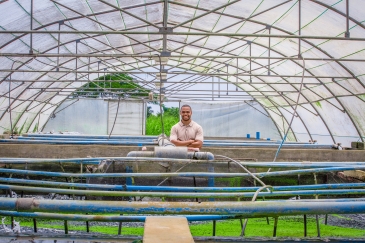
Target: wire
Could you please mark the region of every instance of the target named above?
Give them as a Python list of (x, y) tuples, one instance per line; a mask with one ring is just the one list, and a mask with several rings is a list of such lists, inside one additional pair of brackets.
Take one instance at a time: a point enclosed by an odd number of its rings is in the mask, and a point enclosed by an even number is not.
[[(266, 184), (253, 174), (246, 168), (243, 166), (237, 161), (226, 156), (220, 155), (215, 155), (216, 157), (220, 157), (228, 159), (233, 162), (240, 166), (241, 168), (256, 180), (264, 187), (267, 186)], [(268, 191), (270, 190), (268, 189), (267, 189)]]
[(120, 100), (120, 96), (119, 98), (117, 108), (117, 109), (115, 117), (112, 128), (109, 135), (108, 140), (109, 140), (114, 128), (118, 114), (119, 110)]
[[(294, 111), (291, 120), (289, 124), (289, 126), (283, 138), (281, 143), (280, 144), (273, 160), (273, 162), (275, 162), (278, 156), (282, 146), (283, 145), (290, 130), (295, 116), (302, 90), (304, 78), (305, 68), (305, 60), (303, 56), (301, 55), (303, 62), (303, 68), (301, 80), (299, 91), (299, 92), (294, 109)], [(270, 172), (271, 168), (269, 168), (267, 172)]]

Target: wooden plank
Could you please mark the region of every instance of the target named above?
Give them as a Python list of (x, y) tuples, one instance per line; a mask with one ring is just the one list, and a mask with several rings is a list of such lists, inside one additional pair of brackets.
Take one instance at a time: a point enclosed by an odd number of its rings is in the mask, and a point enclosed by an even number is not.
[(352, 170), (350, 171), (344, 171), (344, 175), (350, 177), (355, 178), (362, 181), (365, 181), (365, 171), (359, 170)]
[(146, 218), (145, 224), (144, 226), (144, 230), (143, 243), (169, 243), (173, 242), (186, 243), (194, 243), (194, 240), (191, 234), (188, 223), (187, 219), (184, 217), (173, 217), (167, 216), (163, 217), (159, 216), (151, 216)]

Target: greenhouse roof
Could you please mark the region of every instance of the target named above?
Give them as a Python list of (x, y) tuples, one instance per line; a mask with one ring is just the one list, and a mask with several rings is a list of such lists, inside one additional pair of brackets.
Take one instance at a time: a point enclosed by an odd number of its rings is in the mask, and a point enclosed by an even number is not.
[[(0, 118), (0, 132), (21, 125), (25, 131), (41, 130), (55, 110), (64, 100), (74, 98), (72, 94), (82, 86), (104, 74), (129, 74), (135, 81), (158, 94), (163, 92), (167, 100), (179, 99), (179, 92), (198, 83), (204, 85), (206, 91), (211, 90), (215, 76), (237, 87), (239, 92), (231, 92), (223, 98), (247, 103), (247, 95), (253, 102), (258, 102), (272, 119), (283, 136), (294, 114), (290, 140), (304, 141), (323, 136), (323, 142), (363, 141), (365, 134), (365, 5), (363, 0), (329, 0), (325, 1), (305, 0), (228, 0), (166, 0), (162, 1), (144, 0), (5, 0), (0, 2)], [(201, 92), (184, 93), (187, 99), (209, 100)], [(166, 82), (164, 89), (156, 88), (156, 81)], [(154, 79), (142, 79), (140, 74), (153, 75)]]

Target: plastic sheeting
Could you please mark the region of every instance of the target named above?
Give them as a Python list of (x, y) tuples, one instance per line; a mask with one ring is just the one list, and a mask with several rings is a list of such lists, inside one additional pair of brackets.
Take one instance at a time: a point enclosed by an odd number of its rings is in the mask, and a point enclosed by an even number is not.
[(275, 125), (262, 108), (257, 103), (251, 102), (244, 103), (232, 102), (219, 103), (182, 101), (181, 105), (187, 104), (191, 106), (193, 111), (192, 119), (200, 125), (202, 126), (205, 137), (228, 137), (239, 138), (246, 137), (248, 133), (252, 139), (256, 137), (256, 132), (260, 132), (261, 138), (280, 139), (280, 135)]
[[(146, 104), (144, 102), (126, 101), (120, 101), (122, 102), (114, 101), (108, 101), (108, 134), (117, 135), (145, 135)], [(119, 108), (117, 107), (119, 102)]]
[(108, 102), (101, 99), (81, 99), (79, 100), (73, 100), (65, 101), (55, 112), (55, 117), (50, 119), (43, 130), (43, 132), (67, 132), (78, 132), (82, 134), (88, 134), (105, 135), (107, 134), (108, 116)]
[(112, 135), (143, 135), (145, 130), (145, 123), (144, 119), (145, 115), (145, 103), (137, 101), (121, 101), (119, 105), (118, 114), (117, 111), (118, 101), (105, 100), (101, 99), (84, 99), (66, 101), (53, 113), (55, 114), (48, 122), (42, 132), (77, 132), (84, 134), (109, 135), (113, 127), (114, 121), (116, 121), (113, 130)]
[[(175, 78), (174, 70), (183, 69), (197, 73), (225, 73), (221, 78), (236, 85), (257, 101), (273, 121), (282, 136), (287, 129), (295, 108), (302, 72), (306, 76), (296, 115), (288, 137), (290, 141), (323, 140), (327, 143), (340, 142), (347, 147), (353, 141), (365, 141), (365, 77), (364, 73), (365, 53), (365, 41), (355, 41), (350, 38), (364, 38), (365, 34), (364, 16), (365, 12), (363, 0), (295, 1), (249, 0), (228, 5), (176, 28), (172, 32), (201, 32), (201, 36), (167, 34), (166, 50), (179, 57), (170, 58), (166, 66), (169, 70), (168, 81)], [(11, 56), (0, 56), (0, 132), (16, 128), (24, 132), (41, 130), (60, 103), (85, 83), (101, 75), (94, 73), (86, 74), (81, 71), (116, 70), (121, 72), (136, 71), (146, 68), (158, 70), (159, 66), (149, 58), (137, 58), (129, 57), (117, 58), (79, 57), (25, 57)], [(33, 6), (33, 30), (94, 31), (110, 31), (117, 30), (158, 32), (156, 26), (163, 27), (164, 1), (120, 1), (104, 1), (61, 0), (57, 1), (37, 0)], [(64, 54), (148, 54), (155, 55), (161, 52), (163, 43), (161, 34), (71, 34), (0, 34), (0, 53), (29, 53), (32, 39), (32, 51), (37, 54), (59, 53)], [(167, 26), (171, 27), (234, 1), (220, 0), (170, 0), (167, 6)], [(30, 0), (9, 0), (0, 2), (0, 30), (30, 30)], [(322, 39), (296, 38), (261, 37), (207, 36), (206, 33), (299, 35), (299, 9), (301, 13), (301, 36), (322, 36)], [(206, 55), (248, 57), (297, 57), (300, 53), (306, 61), (245, 58), (223, 58), (207, 59)], [(167, 99), (176, 101), (186, 85), (166, 85), (165, 95)], [(202, 93), (184, 94), (184, 99), (206, 100), (211, 97), (202, 98)], [(331, 40), (326, 37), (344, 37), (348, 24), (350, 35), (348, 40)], [(186, 54), (200, 56), (195, 58), (181, 57)], [(211, 84), (206, 84), (204, 90), (211, 90)], [(344, 61), (350, 57), (359, 61)], [(146, 85), (151, 89), (158, 93), (155, 87)], [(338, 60), (322, 60), (334, 57)], [(231, 95), (232, 100), (240, 97)], [(285, 77), (292, 74), (299, 77)], [(35, 72), (15, 72), (19, 70)]]

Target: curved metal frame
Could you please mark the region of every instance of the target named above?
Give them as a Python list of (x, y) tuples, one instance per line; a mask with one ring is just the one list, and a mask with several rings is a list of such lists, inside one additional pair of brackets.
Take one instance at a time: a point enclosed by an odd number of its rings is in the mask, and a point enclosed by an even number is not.
[[(247, 21), (265, 26), (267, 24), (252, 20), (252, 16), (249, 18), (244, 18), (237, 16), (232, 15), (206, 9), (198, 7), (199, 6), (194, 7), (190, 5), (167, 1), (172, 4), (182, 5), (186, 7), (190, 7), (196, 10), (209, 11), (216, 14), (233, 18), (240, 19), (240, 21), (222, 29), (222, 30), (235, 25), (243, 21)], [(334, 95), (328, 87), (322, 82), (317, 78), (317, 81), (324, 86), (327, 91), (330, 92), (334, 99), (341, 105), (343, 109), (347, 114), (357, 132), (362, 140), (363, 140), (359, 129), (356, 124), (353, 120), (342, 103), (338, 98), (338, 96)], [(334, 61), (342, 68), (347, 72), (365, 88), (365, 85), (346, 67), (339, 61)], [(321, 119), (325, 126), (326, 126), (329, 133), (334, 141), (334, 138), (326, 122), (316, 108), (308, 101)], [(319, 4), (341, 15), (346, 17), (346, 15), (330, 6), (325, 5), (327, 4), (320, 3), (317, 1), (312, 0), (313, 3)], [(306, 39), (301, 40), (305, 42), (318, 50), (332, 59), (332, 56), (327, 53), (320, 48), (314, 45)], [(278, 93), (286, 102), (290, 106), (290, 102), (286, 98), (290, 99), (271, 86), (270, 83), (266, 83), (273, 91)], [(118, 9), (111, 11), (106, 11), (99, 13), (94, 13), (86, 16), (87, 18), (92, 20), (99, 24), (101, 24), (96, 20), (89, 18), (89, 16), (95, 16), (109, 12), (119, 11)], [(132, 6), (127, 7), (123, 9), (133, 8), (139, 6), (145, 6), (153, 4), (159, 4), (164, 2), (162, 1), (157, 1), (151, 3)], [(272, 49), (270, 45), (269, 47), (254, 42), (253, 43), (269, 50), (277, 53), (285, 57), (285, 55)], [(243, 38), (231, 37), (231, 39), (236, 39), (236, 41), (227, 44), (216, 49), (221, 49), (222, 48), (238, 41), (245, 41)], [(82, 16), (78, 17), (75, 17), (63, 20), (61, 21), (72, 21), (72, 20), (85, 18), (85, 16), (78, 13)], [(41, 26), (35, 29), (39, 29), (59, 23), (59, 21), (54, 22), (50, 23)], [(270, 27), (291, 35), (294, 34), (274, 26)], [(2, 46), (3, 47), (21, 37), (28, 34), (23, 34), (13, 39)], [(14, 97), (12, 103), (18, 99), (29, 86), (28, 85), (16, 98)], [(285, 4), (283, 3), (275, 6), (269, 9), (267, 9), (259, 13), (255, 15), (257, 15), (272, 9), (280, 5)], [(311, 137), (310, 133), (302, 119), (300, 118), (301, 122), (306, 129), (309, 136)], [(351, 20), (356, 23), (363, 28), (365, 28), (362, 24), (350, 17)], [(82, 39), (94, 38), (97, 36), (103, 36), (101, 35), (94, 35), (90, 36), (81, 38)], [(63, 43), (54, 47), (49, 50), (56, 48), (59, 46), (65, 45), (74, 41), (73, 40), (66, 43)], [(194, 46), (193, 43), (185, 43), (183, 47), (177, 48), (179, 49), (189, 45)], [(258, 64), (262, 67), (259, 68), (265, 68), (269, 71), (269, 67)], [(34, 101), (39, 102), (35, 99), (29, 103), (28, 107), (32, 105)], [(265, 106), (261, 105), (265, 110), (269, 115), (270, 113)], [(46, 104), (39, 110), (39, 111), (35, 117), (41, 112)], [(298, 66), (302, 66), (293, 60), (290, 60)], [(288, 84), (292, 87), (297, 90), (294, 85), (288, 82)], [(273, 104), (274, 107), (281, 113), (278, 108), (279, 106)], [(71, 59), (62, 64), (72, 61), (76, 59), (77, 61), (77, 58)], [(44, 74), (38, 77), (38, 80), (48, 73), (44, 73)], [(259, 77), (256, 77), (260, 80), (265, 83), (263, 79)], [(117, 50), (119, 49), (113, 47), (109, 45), (112, 49)], [(70, 70), (70, 73), (78, 71), (74, 69), (75, 70)], [(190, 26), (184, 28), (194, 29)], [(210, 49), (205, 46), (201, 47), (199, 48), (203, 48)], [(132, 39), (130, 36), (126, 36), (127, 38)], [(137, 62), (135, 63), (139, 63), (140, 59), (139, 61), (136, 57)], [(66, 72), (63, 76), (69, 75)], [(223, 51), (223, 55), (228, 53)], [(311, 74), (313, 74), (307, 70), (305, 71)], [(0, 82), (5, 81), (6, 77), (1, 81)], [(215, 59), (210, 59), (207, 61), (211, 61)], [(115, 65), (111, 64), (113, 67), (117, 67)], [(86, 65), (78, 67), (79, 69)], [(251, 92), (260, 92), (259, 90)], [(43, 93), (41, 90), (41, 92), (37, 97)], [(303, 95), (303, 96), (308, 102), (307, 98)], [(141, 44), (139, 41), (136, 45)], [(52, 99), (55, 95), (48, 100), (48, 101)], [(202, 29), (198, 31), (204, 32)], [(30, 128), (33, 124), (33, 121), (30, 126)], [(103, 43), (104, 45), (108, 46), (107, 44)], [(155, 52), (157, 50), (152, 48)], [(344, 90), (345, 88), (340, 85)], [(0, 119), (5, 115), (3, 114)], [(138, 26), (133, 28), (139, 28)], [(150, 48), (150, 46), (144, 45)], [(51, 86), (54, 83), (50, 83)], [(256, 88), (251, 85), (254, 89)], [(103, 51), (102, 49), (98, 51)], [(20, 65), (17, 69), (21, 67)], [(65, 89), (68, 85), (64, 87)], [(43, 53), (46, 53), (48, 50)], [(221, 64), (225, 63), (220, 62)], [(215, 60), (215, 62), (219, 62)], [(132, 63), (128, 63), (129, 65)], [(293, 134), (296, 134), (293, 132), (292, 130)], [(113, 28), (108, 27), (111, 29)], [(211, 50), (216, 51), (218, 50)], [(179, 65), (175, 66), (178, 67)], [(231, 65), (234, 67), (236, 66)], [(286, 79), (283, 80), (287, 81)], [(283, 115), (280, 116), (284, 117)], [(205, 38), (207, 37), (202, 37)], [(169, 40), (172, 41), (174, 40)], [(175, 51), (178, 49), (174, 50)]]

